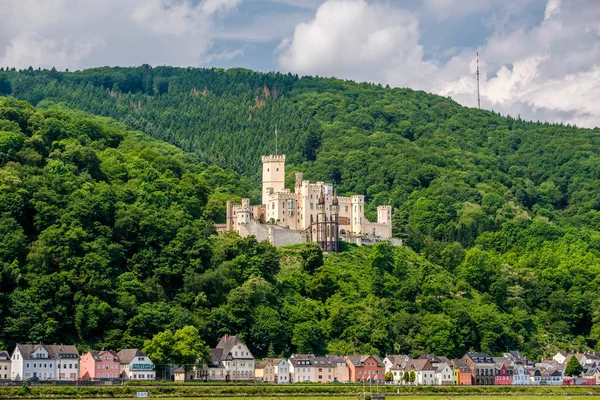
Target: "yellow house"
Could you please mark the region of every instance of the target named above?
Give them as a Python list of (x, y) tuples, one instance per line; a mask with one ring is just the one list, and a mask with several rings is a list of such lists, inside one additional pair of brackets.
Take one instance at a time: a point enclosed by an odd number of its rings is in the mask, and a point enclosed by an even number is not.
[(272, 359), (266, 359), (256, 364), (255, 369), (255, 380), (257, 381), (275, 383), (277, 382), (275, 371), (275, 366)]

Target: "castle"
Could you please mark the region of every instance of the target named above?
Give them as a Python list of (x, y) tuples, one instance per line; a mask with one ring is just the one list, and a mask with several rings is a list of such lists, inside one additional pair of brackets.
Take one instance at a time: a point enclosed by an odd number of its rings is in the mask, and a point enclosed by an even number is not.
[(285, 155), (270, 155), (262, 157), (263, 172), (262, 177), (262, 204), (250, 206), (249, 199), (243, 199), (241, 205), (234, 205), (228, 200), (227, 205), (226, 225), (217, 227), (218, 230), (236, 231), (243, 237), (254, 235), (259, 241), (266, 240), (277, 246), (308, 242), (317, 242), (326, 252), (337, 252), (339, 248), (339, 241), (343, 240), (361, 245), (381, 241), (390, 241), (396, 245), (401, 244), (398, 240), (392, 239), (392, 206), (378, 206), (377, 211), (377, 223), (370, 222), (364, 216), (364, 196), (338, 197), (334, 191), (332, 185), (322, 182), (313, 183), (303, 179), (303, 173), (297, 172), (295, 178), (295, 187), (293, 192), (284, 187), (285, 175)]

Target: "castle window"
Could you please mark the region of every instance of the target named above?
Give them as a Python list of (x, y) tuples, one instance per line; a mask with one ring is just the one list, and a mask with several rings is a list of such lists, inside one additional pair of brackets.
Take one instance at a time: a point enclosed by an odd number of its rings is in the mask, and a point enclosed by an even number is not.
[(267, 172), (269, 172), (269, 168), (267, 168)]
[(313, 207), (313, 203), (310, 203), (310, 208), (312, 211)]
[(348, 206), (345, 206), (345, 212), (348, 212)]
[(276, 171), (278, 172), (279, 170), (277, 167)]

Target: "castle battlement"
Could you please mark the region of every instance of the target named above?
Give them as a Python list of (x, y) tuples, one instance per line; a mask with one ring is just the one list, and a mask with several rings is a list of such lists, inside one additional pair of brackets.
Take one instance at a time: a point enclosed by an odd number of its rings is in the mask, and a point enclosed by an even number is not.
[(263, 163), (268, 162), (285, 162), (286, 156), (284, 155), (266, 155), (262, 156), (262, 161)]
[(381, 205), (377, 207), (377, 210), (391, 210), (392, 207), (387, 205)]
[(338, 197), (338, 202), (341, 203), (350, 203), (352, 202), (352, 198), (350, 197)]
[(353, 202), (364, 202), (365, 195), (352, 195), (351, 198)]
[(290, 195), (292, 194), (290, 190), (286, 188), (281, 191), (279, 191), (272, 194), (281, 195)]

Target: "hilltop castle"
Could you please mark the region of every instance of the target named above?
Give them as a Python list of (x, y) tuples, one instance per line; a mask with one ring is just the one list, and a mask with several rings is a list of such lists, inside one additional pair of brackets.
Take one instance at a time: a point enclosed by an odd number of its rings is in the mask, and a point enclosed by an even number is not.
[(334, 191), (332, 185), (322, 182), (313, 183), (303, 179), (303, 173), (297, 172), (295, 178), (295, 187), (293, 192), (284, 187), (285, 175), (285, 155), (262, 156), (263, 171), (262, 178), (262, 204), (251, 206), (248, 199), (243, 199), (241, 205), (234, 205), (228, 200), (226, 222), (219, 230), (237, 231), (242, 237), (253, 235), (259, 240), (269, 240), (274, 246), (279, 246), (307, 242), (316, 242), (327, 252), (338, 252), (340, 239), (358, 244), (391, 241), (395, 244), (401, 244), (396, 240), (392, 240), (392, 206), (378, 206), (377, 211), (377, 223), (370, 222), (364, 216), (364, 196), (338, 197)]

